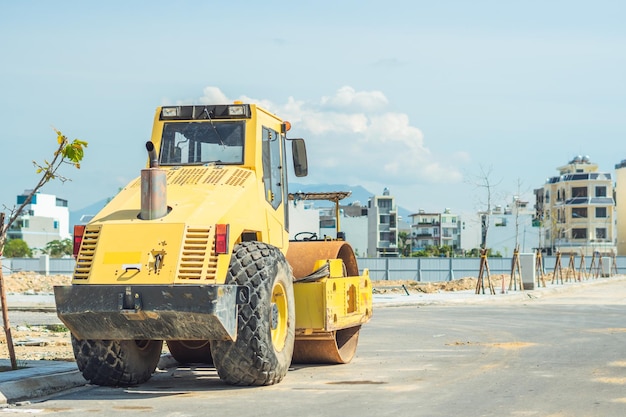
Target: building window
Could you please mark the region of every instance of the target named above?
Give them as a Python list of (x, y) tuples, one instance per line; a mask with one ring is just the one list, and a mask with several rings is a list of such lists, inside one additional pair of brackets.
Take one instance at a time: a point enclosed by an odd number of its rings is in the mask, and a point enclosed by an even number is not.
[[(28, 196), (29, 195), (19, 195), (21, 196), (17, 196), (17, 204), (20, 205), (24, 203), (27, 200)], [(36, 205), (37, 203), (37, 194), (33, 194), (32, 198), (31, 199), (30, 204)]]
[(606, 239), (607, 237), (607, 229), (605, 228), (596, 228), (596, 239)]
[(585, 207), (578, 207), (576, 208), (572, 208), (572, 217), (575, 218), (587, 218), (587, 208)]
[(506, 227), (507, 223), (507, 219), (505, 218), (497, 218), (494, 223), (495, 226), (498, 227)]
[(269, 128), (263, 127), (262, 132), (262, 153), (263, 175), (263, 180), (265, 187), (265, 193), (266, 199), (272, 206), (276, 210), (282, 202), (283, 196), (281, 186), (282, 186), (280, 148), (280, 137), (279, 133)]
[(595, 210), (595, 217), (598, 218), (606, 218), (607, 216), (607, 208), (605, 207), (596, 207)]
[(54, 220), (53, 224), (53, 228), (56, 230), (58, 230), (59, 226), (59, 222), (58, 220)]
[(575, 228), (573, 229), (572, 230), (572, 239), (586, 239), (587, 237), (587, 229), (585, 228)]
[(588, 196), (587, 191), (587, 187), (572, 187), (572, 198), (581, 197), (586, 197)]
[(320, 228), (334, 228), (336, 227), (335, 220), (334, 218), (330, 219), (321, 219), (320, 222)]
[(607, 191), (606, 186), (599, 186), (595, 187), (595, 196), (598, 197), (606, 197), (607, 195)]
[(378, 207), (382, 209), (391, 209), (392, 205), (392, 200), (390, 199), (379, 199), (378, 202)]

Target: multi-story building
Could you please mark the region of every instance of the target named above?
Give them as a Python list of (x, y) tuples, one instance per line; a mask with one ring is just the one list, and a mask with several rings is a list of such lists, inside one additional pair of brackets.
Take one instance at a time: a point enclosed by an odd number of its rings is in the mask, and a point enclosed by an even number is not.
[(427, 247), (432, 246), (438, 247), (441, 246), (440, 235), (441, 217), (441, 213), (428, 213), (421, 209), (416, 213), (410, 215), (411, 221), (411, 245), (413, 251), (419, 250), (423, 250)]
[(357, 256), (363, 256), (367, 255), (368, 235), (368, 211), (367, 207), (361, 206), (359, 202), (355, 202), (348, 205), (340, 206), (337, 214), (335, 206), (322, 205), (328, 201), (317, 201), (323, 207), (315, 207), (315, 200), (298, 199), (289, 203), (289, 213), (290, 225), (289, 230), (290, 240), (311, 237), (311, 233), (315, 233), (316, 238), (323, 239), (329, 238), (333, 239), (337, 237), (337, 231), (338, 225), (343, 239), (349, 242)]
[(589, 157), (577, 156), (564, 166), (558, 167), (559, 175), (548, 179), (542, 189), (536, 190), (536, 217), (544, 231), (542, 239), (549, 253), (555, 252), (591, 255), (595, 253), (610, 255), (616, 253), (614, 220), (615, 204), (613, 196), (613, 186), (610, 173), (598, 172), (598, 165), (590, 162)]
[(453, 214), (449, 208), (446, 208), (442, 214), (441, 212), (441, 216), (440, 227), (441, 225), (440, 237), (441, 245), (451, 247), (455, 252), (461, 248), (460, 242), (461, 226), (459, 215)]
[(422, 250), (430, 246), (440, 247), (445, 245), (450, 247), (456, 251), (461, 248), (461, 223), (458, 215), (451, 213), (450, 209), (446, 208), (443, 213), (428, 213), (423, 210), (411, 215), (411, 242), (412, 250)]
[(512, 256), (516, 248), (522, 253), (531, 252), (539, 247), (539, 241), (540, 231), (537, 225), (534, 221), (534, 213), (528, 202), (521, 200), (518, 196), (514, 196), (512, 203), (505, 206), (497, 205), (487, 216), (487, 213), (480, 213), (482, 230), (481, 235), (486, 237), (486, 247), (494, 253), (499, 253), (505, 257)]
[[(357, 256), (366, 256), (368, 244), (368, 208), (363, 206), (362, 207), (358, 201), (347, 205), (340, 206), (339, 213), (340, 230), (344, 239), (349, 242)], [(337, 217), (333, 209), (320, 209), (320, 236), (327, 236), (332, 237), (336, 236), (337, 224), (336, 225)]]
[(395, 257), (399, 256), (398, 243), (398, 223), (397, 210), (394, 197), (390, 195), (389, 191), (386, 187), (382, 196), (375, 196), (370, 199), (368, 205), (368, 248), (367, 253), (369, 257)]
[[(7, 235), (9, 239), (14, 239), (18, 238), (24, 240), (32, 250), (36, 253), (44, 248), (48, 242), (56, 240), (62, 240), (72, 238), (69, 229), (69, 212), (67, 200), (62, 199), (52, 195), (39, 193), (35, 193), (32, 198), (31, 202), (25, 207), (21, 216), (16, 219), (12, 226), (8, 231)], [(21, 195), (17, 196), (17, 205), (19, 206), (24, 203), (31, 191), (27, 190)]]
[(616, 232), (617, 242), (616, 240), (617, 255), (622, 256), (626, 255), (626, 160), (622, 160), (620, 163), (615, 165), (616, 182), (615, 187), (616, 213)]

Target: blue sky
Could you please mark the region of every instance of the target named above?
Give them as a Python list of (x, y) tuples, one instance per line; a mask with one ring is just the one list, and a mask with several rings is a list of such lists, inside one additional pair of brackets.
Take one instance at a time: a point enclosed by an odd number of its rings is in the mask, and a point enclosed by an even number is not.
[(67, 199), (72, 211), (111, 196), (137, 175), (147, 160), (144, 145), (149, 136), (155, 108), (161, 104), (222, 102), (242, 99), (263, 104), (292, 123), (291, 137), (306, 137), (311, 171), (305, 182), (359, 184), (378, 194), (387, 186), (398, 204), (410, 210), (470, 212), (486, 207), (486, 193), (478, 186), (482, 171), (488, 172), (495, 191), (494, 204), (506, 204), (518, 192), (532, 202), (532, 191), (576, 155), (587, 155), (605, 172), (614, 172), (614, 165), (626, 157), (626, 1), (380, 1), (251, 2), (173, 1), (34, 1), (0, 2), (0, 116), (2, 123), (0, 204), (13, 206), (16, 196), (37, 181), (31, 161), (47, 159), (56, 146), (53, 127), (90, 143), (81, 170), (64, 169), (71, 182), (50, 184), (43, 191)]

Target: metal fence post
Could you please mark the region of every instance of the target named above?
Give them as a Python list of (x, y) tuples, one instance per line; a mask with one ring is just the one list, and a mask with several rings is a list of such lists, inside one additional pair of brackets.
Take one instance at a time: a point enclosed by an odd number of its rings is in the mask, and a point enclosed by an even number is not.
[(417, 281), (420, 282), (422, 281), (422, 277), (421, 262), (421, 258), (419, 257), (416, 258), (417, 262)]
[(385, 258), (385, 280), (390, 280), (389, 262), (389, 258)]
[(43, 275), (49, 275), (50, 273), (50, 256), (46, 254), (39, 257), (39, 270), (38, 272)]

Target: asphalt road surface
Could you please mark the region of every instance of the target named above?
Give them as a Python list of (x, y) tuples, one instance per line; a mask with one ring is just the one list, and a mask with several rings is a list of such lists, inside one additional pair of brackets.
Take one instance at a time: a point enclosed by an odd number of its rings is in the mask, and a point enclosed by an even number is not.
[(149, 382), (134, 388), (110, 388), (90, 386), (61, 394), (40, 402), (21, 405), (4, 412), (102, 416), (132, 415), (187, 416), (213, 415), (220, 416), (454, 416), (475, 417), (482, 416), (619, 417), (626, 415), (626, 293), (624, 281), (608, 281), (598, 285), (583, 287), (546, 297), (519, 299), (478, 304), (466, 303), (378, 308), (372, 321), (362, 329), (358, 355), (351, 364), (331, 366), (294, 366), (283, 382), (274, 386), (255, 388), (237, 388), (223, 384), (212, 367), (180, 367), (155, 374)]

